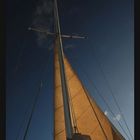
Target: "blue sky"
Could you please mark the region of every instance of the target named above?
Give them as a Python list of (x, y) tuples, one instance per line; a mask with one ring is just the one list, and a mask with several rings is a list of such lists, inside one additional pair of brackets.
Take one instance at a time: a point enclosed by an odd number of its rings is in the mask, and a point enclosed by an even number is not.
[[(119, 112), (115, 105), (112, 97), (111, 97), (108, 85), (110, 86), (125, 117), (132, 134), (134, 133), (134, 81), (133, 77), (134, 71), (134, 43), (133, 14), (133, 0), (119, 0), (113, 1), (109, 0), (105, 1), (101, 0), (88, 0), (84, 1), (74, 0), (60, 1), (58, 0), (59, 12), (60, 12), (61, 32), (67, 34), (78, 34), (87, 35), (89, 39), (83, 40), (63, 40), (64, 51), (73, 67), (91, 94), (102, 109), (119, 130), (125, 136), (121, 129), (116, 124), (108, 109), (98, 94), (94, 86), (95, 85), (106, 100), (116, 115), (121, 124), (125, 127)], [(34, 98), (38, 90), (40, 80), (43, 80), (43, 85), (33, 117), (27, 139), (32, 139), (36, 140), (39, 139), (46, 140), (44, 139), (53, 140), (53, 60), (53, 54), (52, 50), (48, 50), (48, 46), (52, 45), (53, 40), (49, 38), (46, 39), (44, 35), (39, 35), (27, 30), (28, 27), (32, 25), (41, 26), (47, 29), (52, 30), (53, 19), (51, 13), (51, 9), (46, 9), (48, 1), (44, 1), (30, 0), (32, 1), (22, 0), (19, 1), (15, 0), (7, 0), (6, 4), (6, 27), (7, 53), (6, 57), (7, 67), (6, 81), (7, 86), (6, 99), (6, 114), (7, 112), (6, 122), (7, 140), (15, 140), (22, 122), (25, 118), (25, 122), (19, 134), (19, 139), (22, 139), (28, 117), (31, 110), (31, 106)], [(104, 74), (108, 82), (107, 84), (104, 78)], [(51, 1), (48, 5), (51, 7)], [(28, 115), (24, 115), (26, 111)], [(49, 57), (50, 57), (50, 61), (48, 62)]]

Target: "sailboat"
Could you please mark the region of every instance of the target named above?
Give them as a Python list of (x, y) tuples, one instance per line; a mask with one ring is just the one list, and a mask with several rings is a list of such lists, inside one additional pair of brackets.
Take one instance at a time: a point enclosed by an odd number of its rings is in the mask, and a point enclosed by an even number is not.
[[(46, 32), (48, 36), (49, 35), (55, 37), (54, 48), (53, 46), (54, 54), (54, 87), (55, 91), (54, 98), (54, 140), (125, 140), (125, 139), (110, 121), (104, 113), (97, 104), (95, 100), (91, 97), (86, 88), (81, 81), (69, 62), (63, 50), (62, 38), (86, 38), (84, 37), (78, 36), (62, 35), (61, 33), (59, 19), (57, 3), (57, 0), (54, 0), (54, 6), (55, 28), (55, 33)], [(29, 28), (29, 30), (32, 30), (42, 32), (38, 30), (33, 28)]]

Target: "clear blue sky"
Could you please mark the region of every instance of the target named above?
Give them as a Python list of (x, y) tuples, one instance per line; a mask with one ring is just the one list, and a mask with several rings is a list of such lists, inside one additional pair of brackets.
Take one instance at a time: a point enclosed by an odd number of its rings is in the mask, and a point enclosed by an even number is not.
[[(96, 100), (98, 104), (124, 136), (126, 136), (114, 121), (108, 109), (98, 94), (93, 84), (95, 84), (102, 95), (106, 100), (114, 112), (121, 124), (125, 127), (119, 112), (114, 103), (109, 90), (108, 85), (103, 76), (105, 76), (122, 110), (132, 134), (134, 133), (134, 81), (133, 77), (134, 71), (134, 48), (133, 9), (133, 0), (114, 0), (116, 1), (109, 0), (105, 1), (101, 0), (85, 0), (58, 0), (59, 6), (61, 27), (62, 33), (73, 34), (75, 33), (89, 36), (87, 40), (63, 40), (63, 46), (66, 54), (70, 62), (90, 93)], [(43, 35), (37, 35), (33, 32), (28, 31), (27, 28), (32, 25), (38, 25), (46, 28), (52, 30), (52, 21), (53, 23), (51, 12), (51, 3), (46, 0), (6, 0), (6, 29), (7, 55), (6, 72), (7, 70), (6, 78), (7, 82), (6, 89), (7, 87), (6, 98), (6, 132), (7, 140), (15, 140), (26, 111), (27, 111), (26, 119), (28, 118), (31, 107), (31, 105), (39, 87), (39, 82), (41, 79), (45, 82), (43, 88), (41, 91), (28, 134), (28, 140), (34, 139), (49, 140), (53, 140), (53, 61), (53, 53), (51, 49), (49, 52), (48, 48), (53, 40), (49, 38), (45, 40)], [(22, 139), (26, 124), (25, 122), (19, 134), (19, 140), (23, 140)], [(50, 53), (50, 57), (49, 66), (47, 63), (49, 56)]]

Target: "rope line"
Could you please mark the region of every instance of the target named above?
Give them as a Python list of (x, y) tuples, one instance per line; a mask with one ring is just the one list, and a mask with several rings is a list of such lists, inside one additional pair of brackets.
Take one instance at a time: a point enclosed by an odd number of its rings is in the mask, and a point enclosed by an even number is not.
[[(106, 76), (101, 66), (101, 64), (98, 60), (96, 56), (95, 58), (95, 54), (94, 57), (93, 55), (94, 59), (97, 63), (102, 74), (106, 84), (107, 84), (109, 90), (111, 95), (112, 96), (115, 103), (121, 115), (126, 127), (128, 132), (132, 139), (133, 140), (134, 139), (130, 130), (127, 123), (123, 113), (118, 103), (113, 91), (109, 83), (109, 81), (108, 81)], [(90, 52), (91, 54), (91, 51)]]
[(20, 135), (20, 133), (22, 129), (25, 122), (25, 119), (27, 115), (28, 111), (29, 105), (28, 105), (25, 111), (23, 119), (18, 130), (17, 137), (16, 135), (16, 140), (18, 140)]
[(40, 82), (39, 91), (36, 95), (35, 100), (33, 104), (33, 105), (29, 119), (27, 125), (24, 135), (23, 140), (26, 140), (28, 131), (30, 126), (33, 115), (34, 111), (35, 111), (35, 107), (38, 99), (39, 94), (41, 93), (41, 89), (43, 85), (42, 84), (42, 79)]
[[(75, 114), (73, 105), (72, 100), (71, 92), (70, 89), (69, 84), (67, 84), (68, 89), (69, 93), (69, 97), (71, 112), (72, 110), (72, 119), (74, 126), (74, 130), (76, 134), (76, 129), (78, 133), (79, 131), (77, 125), (76, 117)], [(68, 83), (68, 81), (66, 82)]]

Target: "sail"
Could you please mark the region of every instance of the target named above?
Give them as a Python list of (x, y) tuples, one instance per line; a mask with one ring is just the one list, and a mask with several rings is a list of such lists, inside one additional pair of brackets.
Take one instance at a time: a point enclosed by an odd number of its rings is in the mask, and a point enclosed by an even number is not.
[[(91, 139), (92, 140), (124, 140), (124, 139), (121, 135), (114, 127), (107, 118), (93, 99), (89, 95), (79, 79), (69, 63), (66, 57), (65, 55), (64, 59), (64, 63), (65, 71), (67, 82), (69, 93), (70, 103), (72, 107), (71, 111), (71, 115), (73, 112), (78, 132), (84, 135), (89, 135)], [(54, 84), (55, 88), (54, 105), (54, 140), (66, 140), (66, 133), (65, 129), (64, 112), (63, 99), (62, 92), (60, 75), (60, 71), (58, 53), (58, 49), (57, 44), (58, 46), (58, 42), (57, 39), (55, 43), (56, 47), (54, 49), (54, 59), (55, 77)]]

